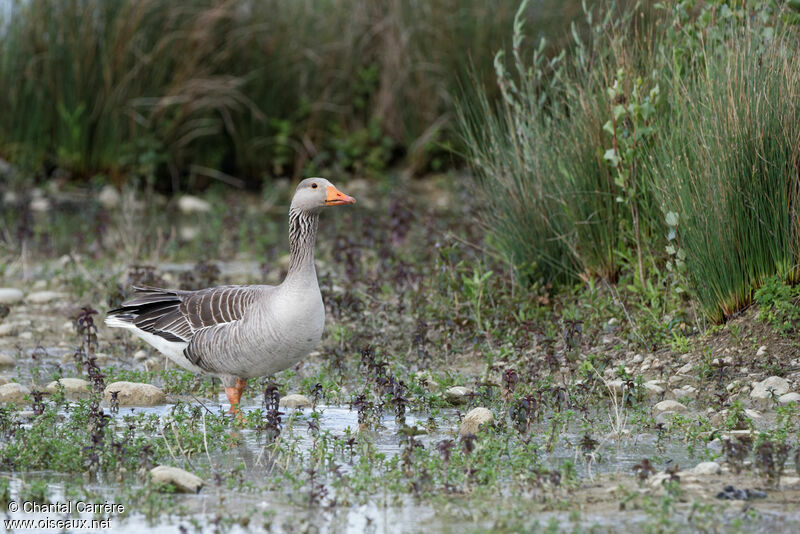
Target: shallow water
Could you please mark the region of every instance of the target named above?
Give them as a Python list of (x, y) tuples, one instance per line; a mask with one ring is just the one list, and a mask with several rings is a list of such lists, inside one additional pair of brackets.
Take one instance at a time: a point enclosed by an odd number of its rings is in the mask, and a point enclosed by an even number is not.
[[(632, 466), (645, 457), (662, 457), (688, 468), (699, 461), (688, 458), (684, 444), (672, 441), (658, 442), (654, 435), (647, 434), (602, 442), (598, 449), (602, 460), (590, 464), (574, 451), (582, 435), (576, 432), (565, 432), (553, 451), (545, 454), (546, 463), (555, 469), (565, 460), (574, 460), (579, 477), (584, 478), (611, 472), (629, 473)], [(377, 532), (412, 532), (433, 528), (447, 532), (454, 525), (441, 517), (433, 507), (410, 497), (402, 497), (399, 505), (382, 506), (377, 498), (366, 504), (340, 508), (327, 514), (320, 514), (310, 522), (322, 532), (333, 531), (357, 534), (369, 530)], [(191, 519), (212, 530), (215, 515), (214, 506), (222, 493), (231, 506), (240, 503), (275, 512), (274, 523), (290, 520), (292, 514), (309, 512), (286, 502), (283, 496), (274, 494), (244, 495), (207, 485), (198, 495), (174, 495), (191, 514)], [(209, 465), (209, 460), (221, 471), (229, 464), (244, 463), (249, 477), (256, 479), (263, 474), (267, 464), (264, 437), (254, 430), (237, 430), (241, 437), (240, 446), (223, 453), (197, 454), (192, 459), (196, 466)], [(179, 526), (188, 524), (185, 517), (176, 516), (160, 519), (157, 525), (151, 525), (143, 514), (131, 509), (124, 517), (111, 516), (114, 532), (175, 532)], [(347, 407), (320, 405), (319, 431), (321, 435), (327, 432), (335, 436), (358, 432), (358, 414)], [(300, 453), (311, 450), (314, 438), (306, 429), (305, 420), (311, 410), (307, 408), (294, 413), (290, 410), (282, 417), (283, 429), (282, 439), (294, 439)], [(390, 458), (402, 451), (396, 420), (392, 414), (386, 413), (375, 431), (371, 433), (376, 451)], [(457, 432), (455, 410), (446, 410), (437, 421), (438, 430), (415, 438), (427, 448), (434, 447), (441, 439), (451, 438)], [(64, 475), (50, 472), (33, 473), (28, 478), (44, 477), (48, 480), (52, 502), (64, 502)], [(131, 413), (156, 415), (162, 418), (169, 418), (174, 404), (151, 407), (122, 408), (114, 417), (118, 420)], [(114, 501), (115, 483), (95, 483), (86, 483), (86, 491), (103, 497), (90, 502)], [(63, 514), (9, 513), (8, 518), (42, 520), (68, 517)], [(222, 395), (216, 402), (201, 398), (204, 406), (214, 413), (228, 410), (228, 405)], [(589, 518), (593, 524), (604, 528), (613, 526), (615, 519), (607, 514), (594, 514)], [(427, 416), (410, 412), (405, 418), (408, 425), (419, 425), (428, 421)], [(566, 520), (566, 514), (555, 513), (542, 515), (543, 524), (551, 518)], [(246, 411), (262, 407), (252, 399), (241, 407)], [(19, 495), (20, 480), (12, 482), (12, 497)], [(540, 444), (544, 449), (547, 428), (542, 428)], [(638, 522), (640, 514), (628, 514), (627, 521)], [(242, 526), (231, 526), (229, 532), (248, 531)], [(84, 513), (72, 516), (90, 520), (93, 515)], [(57, 532), (59, 529), (46, 529), (42, 532)], [(347, 464), (341, 470), (348, 470)]]

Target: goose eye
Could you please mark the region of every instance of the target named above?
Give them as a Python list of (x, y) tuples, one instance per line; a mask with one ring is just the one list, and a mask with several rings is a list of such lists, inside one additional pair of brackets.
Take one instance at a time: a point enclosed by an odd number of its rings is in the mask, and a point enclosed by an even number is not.
[(316, 183), (312, 183), (311, 186), (311, 188), (315, 189), (318, 188), (318, 184)]

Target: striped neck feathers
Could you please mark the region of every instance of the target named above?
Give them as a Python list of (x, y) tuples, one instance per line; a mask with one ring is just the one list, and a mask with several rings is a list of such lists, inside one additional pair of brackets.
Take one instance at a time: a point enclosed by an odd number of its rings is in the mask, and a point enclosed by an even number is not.
[(289, 237), (290, 259), (289, 272), (290, 274), (310, 265), (313, 270), (314, 267), (314, 245), (318, 227), (319, 211), (308, 211), (297, 208), (291, 208), (289, 215)]

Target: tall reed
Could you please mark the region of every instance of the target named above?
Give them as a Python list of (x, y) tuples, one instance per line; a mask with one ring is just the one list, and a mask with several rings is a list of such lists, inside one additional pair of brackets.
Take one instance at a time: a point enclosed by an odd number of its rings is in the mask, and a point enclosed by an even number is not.
[[(643, 232), (648, 237), (652, 212), (657, 211), (652, 188), (639, 169), (629, 170), (629, 182), (636, 181), (639, 193), (629, 196), (626, 191), (632, 184), (619, 182), (616, 171), (603, 156), (613, 143), (606, 126), (617, 103), (608, 97), (608, 90), (616, 83), (628, 93), (644, 58), (653, 53), (649, 41), (633, 39), (639, 27), (629, 18), (612, 9), (602, 12), (586, 11), (587, 23), (583, 30), (573, 28), (573, 41), (559, 53), (549, 54), (544, 42), (527, 56), (523, 17), (528, 3), (523, 1), (516, 17), (509, 70), (502, 53), (496, 57), (497, 76), (504, 98), (502, 106), (495, 106), (484, 92), (469, 93), (461, 100), (460, 124), (467, 153), (478, 178), (478, 190), (485, 200), (483, 217), (497, 245), (525, 275), (548, 282), (564, 282), (581, 277), (599, 276), (612, 281), (618, 277), (620, 252), (634, 241), (630, 213), (641, 213)], [(621, 73), (634, 73), (623, 81)]]
[(657, 151), (658, 168), (662, 178), (665, 209), (678, 213), (677, 242), (686, 254), (686, 267), (697, 297), (711, 319), (718, 322), (749, 304), (754, 290), (768, 277), (776, 273), (795, 283), (800, 277), (800, 213), (800, 62), (796, 53), (798, 42), (796, 34), (784, 33), (766, 45), (760, 36), (742, 32), (719, 47), (703, 49), (703, 70), (697, 75), (679, 81), (670, 120), (672, 136)]

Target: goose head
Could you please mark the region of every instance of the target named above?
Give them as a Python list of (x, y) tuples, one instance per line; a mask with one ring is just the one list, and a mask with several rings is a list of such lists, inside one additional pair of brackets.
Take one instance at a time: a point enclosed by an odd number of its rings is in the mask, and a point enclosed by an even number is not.
[(318, 211), (327, 206), (334, 206), (346, 204), (354, 204), (356, 200), (340, 191), (332, 184), (327, 179), (315, 177), (305, 179), (299, 183), (291, 203), (292, 208), (296, 208), (305, 211), (313, 212)]

